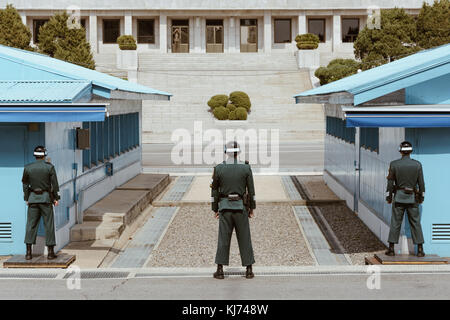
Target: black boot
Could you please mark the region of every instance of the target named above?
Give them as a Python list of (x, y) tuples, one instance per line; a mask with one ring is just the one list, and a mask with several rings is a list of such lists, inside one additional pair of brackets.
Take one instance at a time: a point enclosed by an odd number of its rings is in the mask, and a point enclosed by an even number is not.
[(423, 250), (423, 246), (422, 244), (418, 244), (417, 257), (424, 257), (425, 255), (425, 254)]
[(249, 279), (253, 278), (254, 277), (254, 273), (252, 271), (252, 265), (248, 265), (250, 266), (247, 266), (246, 273), (246, 278)]
[(31, 260), (32, 258), (32, 244), (26, 244), (26, 254), (25, 259), (27, 260)]
[(387, 251), (384, 253), (388, 256), (395, 256), (394, 243), (389, 243), (389, 247)]
[(217, 271), (213, 274), (214, 278), (219, 279), (224, 279), (223, 265), (219, 264), (217, 266)]
[(58, 256), (54, 253), (54, 246), (48, 246), (48, 254), (47, 258), (50, 260), (54, 259)]

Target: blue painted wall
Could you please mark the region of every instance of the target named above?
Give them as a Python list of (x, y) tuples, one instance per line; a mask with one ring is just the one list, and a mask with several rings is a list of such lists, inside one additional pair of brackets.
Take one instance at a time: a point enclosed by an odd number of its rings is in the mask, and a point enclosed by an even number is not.
[(45, 136), (45, 129), (43, 124), (37, 124), (37, 131), (30, 131), (27, 123), (0, 123), (0, 174), (1, 178), (0, 191), (3, 205), (0, 209), (0, 223), (12, 223), (12, 240), (0, 239), (0, 255), (5, 255), (23, 253), (25, 249), (24, 240), (27, 207), (23, 199), (23, 195), (21, 179), (23, 172), (23, 167), (34, 160), (33, 153), (35, 146), (44, 144)]
[(432, 223), (443, 223), (450, 224), (450, 206), (447, 204), (449, 196), (450, 171), (448, 168), (450, 161), (450, 128), (421, 128), (419, 129), (406, 129), (406, 138), (412, 142), (415, 147), (414, 155), (412, 157), (422, 163), (424, 175), (426, 192), (424, 202), (421, 206), (421, 220), (425, 241), (424, 248), (425, 252), (438, 254), (442, 256), (450, 256), (450, 241), (432, 241), (431, 232)]

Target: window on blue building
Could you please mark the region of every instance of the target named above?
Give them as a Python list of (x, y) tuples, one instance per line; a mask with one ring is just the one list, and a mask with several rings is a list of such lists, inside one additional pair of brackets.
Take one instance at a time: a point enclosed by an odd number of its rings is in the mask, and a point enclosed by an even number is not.
[(326, 119), (326, 134), (327, 134), (336, 138), (343, 140), (348, 143), (355, 143), (355, 128), (351, 127), (346, 127), (345, 120), (343, 120), (339, 118), (327, 116)]
[(379, 128), (360, 128), (360, 147), (375, 152), (379, 153)]
[(109, 116), (104, 122), (83, 122), (83, 129), (89, 129), (90, 133), (90, 150), (83, 150), (83, 170), (89, 169), (116, 157), (139, 146), (139, 113), (126, 114)]

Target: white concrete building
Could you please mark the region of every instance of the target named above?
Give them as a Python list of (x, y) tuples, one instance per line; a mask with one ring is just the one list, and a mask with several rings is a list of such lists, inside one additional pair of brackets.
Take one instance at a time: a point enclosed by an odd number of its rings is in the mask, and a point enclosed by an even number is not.
[(64, 0), (35, 1), (19, 0), (0, 0), (0, 8), (10, 2), (20, 13), (24, 22), (32, 31), (35, 44), (39, 28), (55, 12), (66, 10), (73, 10), (79, 14), (87, 32), (87, 36), (96, 55), (107, 53), (115, 53), (117, 48), (116, 39), (120, 34), (132, 35), (137, 39), (139, 52), (158, 53), (175, 53), (179, 52), (200, 53), (220, 52), (229, 53), (249, 52), (268, 53), (275, 51), (297, 51), (294, 40), (296, 35), (309, 32), (319, 35), (321, 42), (319, 46), (322, 65), (334, 57), (353, 57), (353, 42), (359, 30), (363, 28), (374, 8), (386, 8), (403, 7), (411, 14), (417, 14), (422, 6), (423, 0), (345, 0), (341, 1), (329, 0), (306, 1), (302, 0), (176, 0), (133, 0), (129, 1), (111, 0), (99, 0), (95, 1), (81, 0), (75, 2)]

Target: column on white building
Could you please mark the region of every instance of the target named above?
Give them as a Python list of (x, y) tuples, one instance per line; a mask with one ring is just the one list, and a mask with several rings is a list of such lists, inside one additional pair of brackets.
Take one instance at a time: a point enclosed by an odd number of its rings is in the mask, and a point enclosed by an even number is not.
[(195, 17), (194, 19), (194, 23), (192, 33), (194, 40), (194, 46), (193, 51), (199, 53), (197, 52), (201, 52), (201, 18), (199, 17)]
[(340, 14), (336, 14), (336, 12), (333, 16), (333, 52), (335, 52), (339, 51), (342, 40), (341, 39), (341, 18)]
[(132, 16), (131, 12), (126, 12), (124, 16), (124, 34), (127, 35), (132, 35)]
[(160, 24), (159, 28), (160, 34), (160, 52), (163, 53), (167, 53), (167, 15), (165, 14), (161, 14), (159, 18)]
[(229, 28), (228, 33), (228, 52), (235, 52), (237, 51), (236, 34), (236, 28), (237, 28), (236, 24), (235, 17), (230, 17), (228, 23)]
[(269, 53), (271, 52), (272, 44), (272, 19), (271, 12), (264, 12), (264, 49), (265, 53)]
[(21, 19), (23, 24), (26, 26), (27, 26), (27, 17), (25, 12), (20, 12)]
[(307, 25), (306, 14), (307, 13), (303, 12), (298, 16), (297, 33), (294, 37), (298, 34), (306, 34), (307, 32)]
[(89, 18), (89, 40), (91, 47), (91, 49), (94, 54), (98, 53), (98, 30), (97, 25), (98, 27), (97, 21), (97, 17), (96, 13), (90, 13)]

